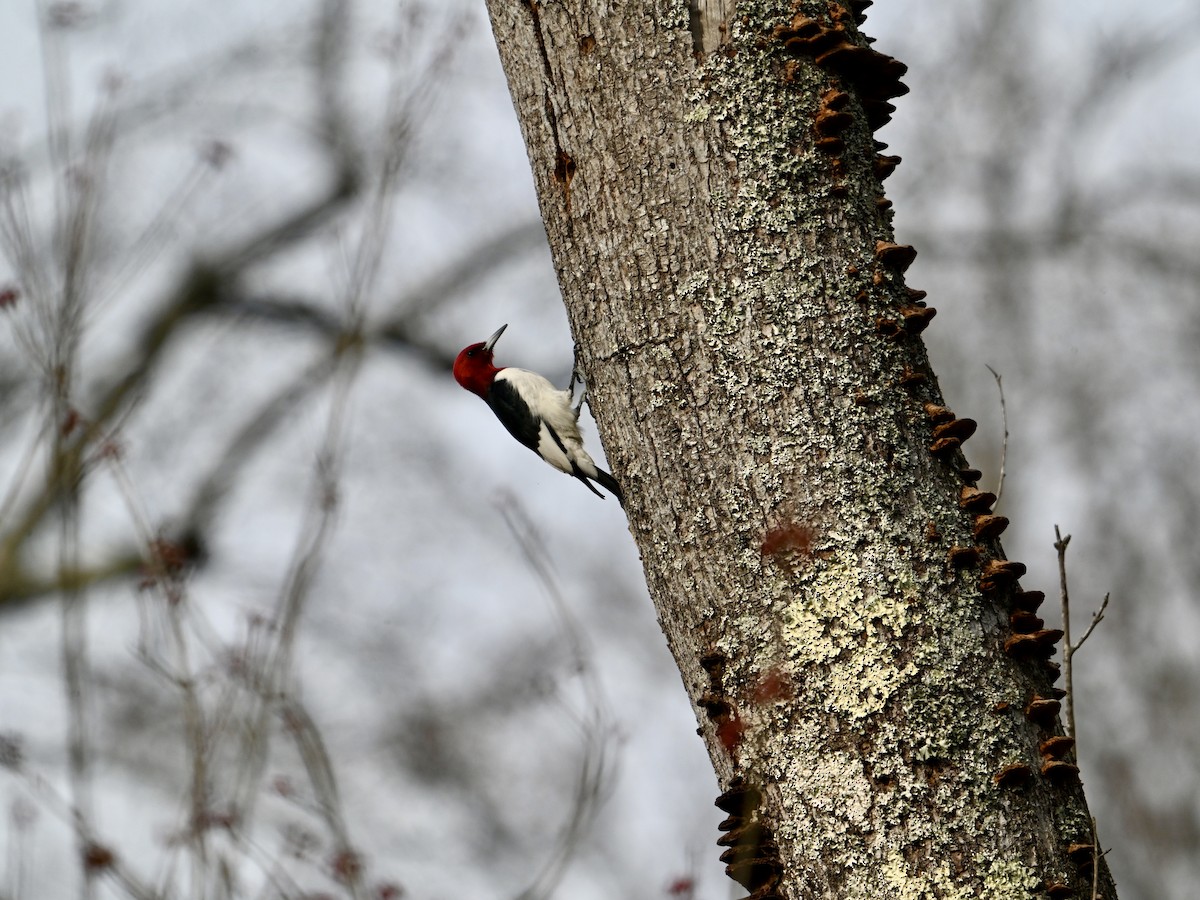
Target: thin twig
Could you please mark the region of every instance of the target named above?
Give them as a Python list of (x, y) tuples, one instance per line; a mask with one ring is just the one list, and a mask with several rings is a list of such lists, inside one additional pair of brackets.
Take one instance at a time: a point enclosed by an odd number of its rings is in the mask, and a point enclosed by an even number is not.
[[(77, 845), (82, 848), (111, 848), (115, 844), (98, 836), (90, 823), (84, 821), (78, 809), (68, 797), (63, 795), (53, 783), (37, 772), (23, 766), (17, 771), (29, 795), (38, 801), (37, 808), (46, 811), (73, 830), (76, 836)], [(126, 893), (134, 900), (161, 900), (163, 894), (152, 890), (138, 879), (122, 862), (119, 856), (115, 855), (103, 868), (96, 871), (106, 873), (119, 883)], [(13, 897), (21, 896), (14, 892)]]
[[(186, 825), (184, 831), (198, 897), (204, 895), (209, 878), (217, 868), (211, 865), (205, 822), (210, 810), (210, 746), (206, 737), (211, 728), (197, 687), (196, 670), (185, 625), (186, 596), (182, 582), (164, 558), (160, 542), (156, 541), (150, 525), (150, 519), (118, 452), (104, 456), (111, 473), (119, 488), (145, 554), (144, 565), (150, 576), (151, 586), (158, 596), (154, 607), (164, 614), (175, 656), (174, 667), (168, 672), (160, 670), (179, 691), (184, 723), (184, 749), (189, 760), (190, 779), (187, 797)], [(148, 643), (144, 651), (148, 662)]]
[(1059, 526), (1055, 525), (1056, 541), (1054, 545), (1057, 552), (1060, 582), (1060, 592), (1063, 628), (1063, 666), (1066, 695), (1067, 735), (1076, 739), (1075, 751), (1078, 758), (1078, 740), (1074, 720), (1073, 656), (1083, 645), (1103, 618), (1110, 599), (1110, 594), (1106, 594), (1099, 608), (1093, 615), (1090, 625), (1078, 642), (1072, 642), (1070, 628), (1069, 599), (1065, 559), (1067, 547), (1071, 539), (1070, 535), (1063, 537), (1060, 532)]
[(994, 506), (999, 504), (1002, 494), (1005, 479), (1007, 446), (1009, 436), (1005, 395), (1002, 384), (1002, 376), (989, 365), (987, 367), (995, 379), (999, 394), (1003, 427), (1003, 440), (997, 488), (995, 492), (996, 498)]
[(1073, 655), (1075, 651), (1081, 648), (1084, 643), (1092, 633), (1096, 627), (1104, 617), (1104, 614), (1110, 599), (1110, 594), (1106, 593), (1099, 610), (1094, 614), (1091, 622), (1087, 630), (1077, 643), (1069, 646), (1069, 652)]
[(1072, 738), (1076, 738), (1074, 715), (1072, 673), (1068, 583), (1065, 562), (1066, 552), (1071, 536), (1062, 537), (1059, 527), (1056, 523), (1055, 528), (1056, 539), (1054, 547), (1057, 552), (1060, 583), (1060, 596), (1064, 638), (1063, 662), (1066, 696), (1066, 719), (1067, 735)]

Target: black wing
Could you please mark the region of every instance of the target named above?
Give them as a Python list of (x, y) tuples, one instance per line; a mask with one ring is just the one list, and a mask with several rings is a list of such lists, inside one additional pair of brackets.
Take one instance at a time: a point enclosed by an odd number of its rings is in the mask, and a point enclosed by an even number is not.
[(494, 379), (485, 401), (512, 436), (521, 443), (537, 453), (540, 438), (541, 418), (533, 413), (521, 397), (512, 383), (505, 379)]

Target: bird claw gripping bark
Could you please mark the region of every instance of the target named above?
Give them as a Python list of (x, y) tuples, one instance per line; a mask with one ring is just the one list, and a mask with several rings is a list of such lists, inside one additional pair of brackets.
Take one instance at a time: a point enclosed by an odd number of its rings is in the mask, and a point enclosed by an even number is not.
[(588, 389), (579, 357), (579, 348), (577, 343), (574, 350), (573, 368), (567, 390), (574, 395), (574, 388), (577, 383), (581, 385), (582, 389), (577, 402), (572, 409), (577, 420), (581, 413), (582, 407), (587, 400)]

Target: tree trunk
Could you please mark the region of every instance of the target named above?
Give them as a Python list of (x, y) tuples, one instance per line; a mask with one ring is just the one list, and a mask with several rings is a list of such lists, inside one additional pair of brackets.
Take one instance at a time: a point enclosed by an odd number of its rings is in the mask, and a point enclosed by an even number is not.
[[(1017, 586), (1024, 567), (1005, 561), (997, 537), (1003, 526), (957, 448), (975, 424), (945, 411), (919, 335), (933, 313), (902, 280), (913, 250), (895, 243), (880, 183), (897, 161), (879, 154), (871, 132), (886, 120), (905, 67), (870, 48), (856, 28), (866, 2), (724, 2), (489, 0), (490, 14), (531, 159), (544, 221), (608, 459), (623, 488), (650, 590), (723, 786), (727, 871), (757, 897), (861, 898), (1091, 896), (1093, 829), (1057, 713), (1056, 666), (1048, 661), (1058, 637), (1034, 615), (1040, 595)], [(1099, 895), (1116, 897), (1102, 861)]]

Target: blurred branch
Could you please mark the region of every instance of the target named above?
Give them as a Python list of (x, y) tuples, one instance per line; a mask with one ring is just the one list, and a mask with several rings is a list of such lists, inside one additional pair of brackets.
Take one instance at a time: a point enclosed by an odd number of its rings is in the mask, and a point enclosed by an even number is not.
[(582, 844), (604, 800), (614, 774), (609, 759), (611, 743), (615, 740), (615, 723), (582, 629), (573, 616), (554, 575), (552, 564), (543, 541), (537, 534), (516, 497), (507, 494), (496, 505), (531, 569), (541, 583), (559, 622), (559, 628), (566, 640), (584, 691), (584, 709), (579, 721), (583, 742), (583, 752), (569, 815), (561, 830), (552, 853), (527, 888), (517, 895), (517, 900), (535, 900), (552, 896), (555, 887), (561, 880), (574, 854)]
[(417, 320), (444, 307), (450, 301), (459, 299), (465, 292), (487, 279), (493, 277), (498, 269), (535, 251), (545, 249), (546, 241), (544, 226), (539, 218), (511, 223), (505, 230), (487, 237), (459, 255), (431, 276), (409, 288), (389, 304), (390, 308), (400, 310), (379, 329), (386, 338), (393, 329), (403, 330)]
[[(334, 351), (323, 355), (250, 414), (195, 489), (192, 500), (176, 528), (159, 539), (175, 547), (180, 555), (193, 566), (207, 561), (209, 536), (220, 507), (229, 495), (241, 471), (253, 458), (255, 453), (287, 420), (304, 399), (326, 384), (336, 369), (338, 354)], [(39, 577), (18, 563), (0, 575), (0, 610), (10, 610), (49, 594), (78, 587), (89, 587), (134, 575), (147, 568), (146, 543), (139, 546), (113, 552), (106, 560), (93, 565), (70, 569), (60, 569), (49, 576)]]
[[(298, 625), (334, 524), (348, 391), (359, 369), (361, 353), (339, 353), (338, 381), (331, 402), (324, 440), (315, 465), (312, 502), (298, 538), (285, 583), (272, 618), (271, 643), (246, 661), (252, 674), (253, 698), (245, 726), (236, 733), (239, 748), (232, 802), (240, 817), (251, 818), (257, 802), (269, 756), (271, 716), (279, 715), (301, 755), (322, 816), (337, 845), (338, 858), (344, 863), (335, 867), (340, 880), (349, 887), (354, 897), (362, 897), (361, 865), (352, 850), (341, 807), (332, 765), (316, 727), (294, 695), (292, 664)], [(359, 345), (342, 345), (356, 351)]]
[(110, 876), (132, 900), (162, 900), (162, 895), (146, 886), (124, 863), (111, 848), (114, 844), (103, 839), (51, 782), (21, 761), (16, 766), (5, 766), (15, 770), (33, 797), (38, 801), (39, 808), (47, 810), (71, 829), (81, 850), (80, 864), (84, 866), (89, 880), (102, 875)]
[[(497, 269), (544, 245), (544, 230), (540, 221), (532, 220), (516, 224), (461, 253), (425, 280), (403, 291), (388, 306), (396, 312), (379, 324), (367, 326), (363, 336), (365, 342), (415, 354), (436, 369), (449, 370), (455, 353), (421, 337), (419, 325), (424, 318), (496, 273)], [(335, 313), (313, 301), (297, 296), (243, 296), (229, 299), (213, 312), (240, 315), (266, 322), (305, 329), (331, 337), (345, 333), (346, 325)]]
[[(54, 466), (60, 470), (83, 472), (87, 454), (112, 433), (143, 392), (171, 340), (196, 313), (218, 307), (237, 292), (236, 285), (250, 267), (303, 240), (340, 213), (360, 190), (359, 160), (344, 119), (346, 107), (340, 89), (344, 53), (334, 39), (345, 40), (344, 29), (326, 30), (326, 17), (344, 15), (342, 0), (330, 0), (323, 8), (323, 15), (315, 24), (314, 37), (319, 129), (331, 168), (331, 181), (324, 193), (264, 226), (232, 246), (207, 258), (194, 261), (144, 328), (125, 368), (96, 399), (91, 412)], [(32, 580), (19, 572), (21, 547), (41, 526), (56, 500), (57, 488), (50, 483), (30, 500), (0, 537), (0, 610), (9, 604), (11, 586), (24, 586), (23, 599), (29, 599)], [(6, 169), (4, 187), (6, 244), (17, 260), (24, 260), (22, 277), (38, 283), (36, 256), (28, 242), (32, 229), (19, 208), (13, 207), (15, 188), (9, 184)], [(97, 227), (91, 219), (91, 202), (80, 205), (72, 227), (71, 260), (84, 253), (81, 239)], [(101, 131), (90, 137), (88, 143), (98, 149), (104, 141)], [(68, 299), (78, 296), (74, 287), (63, 295)], [(76, 275), (68, 279), (68, 287), (80, 283)], [(77, 271), (80, 264), (70, 263), (68, 273)]]
[(269, 437), (280, 427), (305, 399), (327, 383), (337, 369), (338, 357), (335, 344), (332, 352), (325, 354), (305, 369), (258, 408), (249, 414), (224, 451), (215, 461), (196, 489), (180, 530), (181, 538), (202, 553), (219, 508), (230, 492), (240, 472)]

